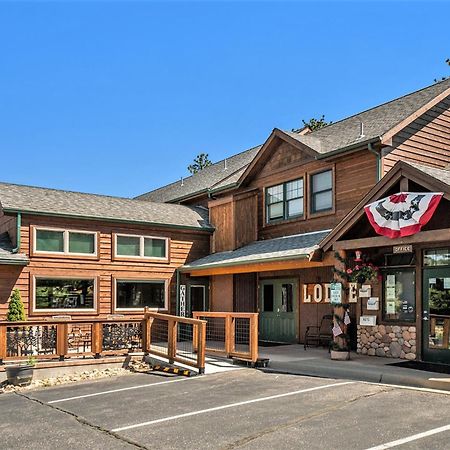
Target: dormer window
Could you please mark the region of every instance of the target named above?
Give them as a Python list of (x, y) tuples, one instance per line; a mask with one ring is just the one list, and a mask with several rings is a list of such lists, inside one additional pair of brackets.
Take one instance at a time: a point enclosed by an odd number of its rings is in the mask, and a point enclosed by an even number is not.
[(303, 178), (295, 180), (267, 188), (266, 193), (266, 219), (267, 223), (295, 218), (302, 217), (304, 213), (304, 185)]

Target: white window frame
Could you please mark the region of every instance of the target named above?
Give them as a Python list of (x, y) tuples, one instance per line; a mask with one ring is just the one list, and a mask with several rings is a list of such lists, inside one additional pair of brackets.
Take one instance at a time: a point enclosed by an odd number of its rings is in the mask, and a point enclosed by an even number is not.
[(164, 283), (164, 308), (149, 308), (150, 311), (168, 311), (168, 303), (169, 298), (168, 294), (169, 288), (169, 279), (150, 279), (120, 278), (114, 278), (114, 311), (121, 312), (143, 312), (145, 308), (121, 308), (117, 306), (117, 302), (118, 292), (117, 284), (121, 282), (126, 283), (150, 283), (148, 284)]
[[(33, 275), (32, 278), (33, 293), (32, 304), (32, 313), (38, 314), (39, 313), (55, 313), (62, 312), (66, 313), (70, 312), (75, 313), (97, 313), (98, 280), (97, 276), (87, 276), (83, 275), (77, 276), (62, 276), (40, 275)], [(53, 280), (94, 280), (94, 297), (93, 308), (37, 308), (36, 301), (36, 279)]]
[[(98, 257), (98, 233), (95, 231), (91, 231), (59, 228), (34, 226), (33, 229), (33, 254), (40, 255), (62, 255), (69, 256), (94, 257)], [(63, 252), (51, 251), (37, 250), (37, 231), (48, 231), (63, 232)], [(81, 234), (94, 235), (94, 253), (85, 253), (69, 252), (69, 237), (70, 233), (76, 233)]]
[[(130, 234), (120, 233), (114, 233), (114, 259), (128, 259), (145, 260), (154, 261), (169, 262), (169, 253), (170, 249), (169, 242), (169, 238), (159, 236), (143, 235)], [(117, 249), (118, 237), (132, 237), (140, 239), (140, 256), (126, 255), (122, 255), (118, 254)], [(165, 247), (166, 257), (153, 257), (145, 256), (144, 254), (145, 244), (144, 246), (145, 239), (157, 239), (165, 241)]]

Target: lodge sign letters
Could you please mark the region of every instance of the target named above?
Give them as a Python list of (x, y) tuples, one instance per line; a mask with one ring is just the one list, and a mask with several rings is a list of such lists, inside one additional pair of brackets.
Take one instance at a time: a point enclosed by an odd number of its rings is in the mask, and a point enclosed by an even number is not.
[[(302, 291), (301, 291), (303, 303), (330, 303), (331, 291), (331, 283), (306, 283), (302, 285)], [(353, 303), (357, 302), (358, 297), (357, 290), (357, 283), (348, 283), (348, 302)]]

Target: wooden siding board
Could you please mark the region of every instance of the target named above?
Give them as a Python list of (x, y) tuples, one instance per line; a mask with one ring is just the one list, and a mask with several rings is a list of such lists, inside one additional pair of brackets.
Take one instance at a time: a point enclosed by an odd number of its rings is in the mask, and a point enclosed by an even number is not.
[[(32, 256), (28, 267), (13, 268), (9, 266), (0, 266), (0, 318), (4, 318), (7, 310), (9, 297), (12, 289), (16, 286), (20, 289), (27, 313), (31, 311), (29, 299), (30, 293), (30, 275), (53, 276), (90, 276), (99, 278), (97, 289), (98, 295), (99, 317), (105, 316), (114, 312), (112, 297), (112, 278), (163, 279), (169, 281), (169, 304), (175, 304), (175, 273), (176, 269), (187, 262), (206, 256), (209, 252), (210, 233), (202, 233), (127, 225), (119, 225), (115, 223), (100, 223), (96, 221), (70, 220), (40, 216), (23, 215), (22, 219), (21, 236), (21, 252), (30, 255), (31, 242), (30, 237), (31, 226), (39, 226), (100, 232), (100, 250), (98, 259), (67, 259), (59, 257)], [(115, 232), (129, 234), (138, 234), (166, 237), (171, 239), (169, 262), (123, 261), (114, 261), (112, 257), (112, 236)], [(50, 314), (33, 314), (33, 318), (43, 318)], [(64, 314), (74, 315), (68, 310)]]

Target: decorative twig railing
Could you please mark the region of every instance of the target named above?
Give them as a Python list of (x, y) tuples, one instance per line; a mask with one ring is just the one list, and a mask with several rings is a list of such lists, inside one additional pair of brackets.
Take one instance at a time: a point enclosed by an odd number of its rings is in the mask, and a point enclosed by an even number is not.
[(258, 313), (223, 312), (193, 312), (194, 319), (203, 319), (207, 321), (206, 330), (206, 353), (212, 353), (223, 354), (229, 357), (234, 357), (248, 360), (254, 363), (258, 360)]
[(118, 355), (136, 352), (165, 357), (172, 363), (177, 361), (198, 369), (203, 372), (205, 364), (204, 347), (205, 349), (206, 322), (169, 315), (145, 311), (143, 317), (137, 318), (55, 320), (29, 320), (21, 322), (0, 321), (0, 363), (9, 360), (25, 360), (32, 356), (38, 360), (55, 359), (62, 361), (68, 358), (83, 357), (91, 357), (98, 358), (109, 355)]

